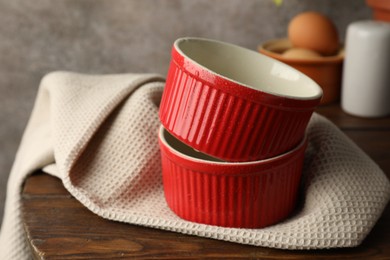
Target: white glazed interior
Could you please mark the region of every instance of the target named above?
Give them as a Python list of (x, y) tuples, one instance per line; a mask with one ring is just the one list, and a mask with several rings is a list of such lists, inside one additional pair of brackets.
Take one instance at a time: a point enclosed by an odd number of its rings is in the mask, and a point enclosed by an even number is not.
[(175, 49), (182, 55), (192, 60), (204, 68), (224, 78), (253, 89), (276, 95), (298, 99), (316, 99), (322, 96), (322, 89), (312, 80), (304, 74), (285, 64), (254, 51), (230, 44), (212, 40), (197, 38), (180, 38), (175, 43)]
[(256, 161), (244, 162), (226, 162), (197, 151), (189, 146), (183, 143), (179, 140), (173, 136), (161, 125), (159, 132), (159, 138), (162, 143), (172, 152), (179, 156), (188, 160), (205, 164), (205, 163), (209, 164), (224, 165), (228, 166), (231, 165), (245, 165), (264, 164), (272, 161), (281, 159), (281, 158), (290, 154), (290, 153), (294, 153), (301, 148), (304, 144), (306, 140), (306, 135), (304, 138), (299, 145), (298, 145), (293, 149), (283, 154), (270, 158)]

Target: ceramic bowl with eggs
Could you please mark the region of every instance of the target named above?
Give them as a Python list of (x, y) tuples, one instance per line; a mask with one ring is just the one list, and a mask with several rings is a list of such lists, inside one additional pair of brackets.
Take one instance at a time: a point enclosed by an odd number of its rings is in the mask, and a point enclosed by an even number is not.
[(325, 104), (333, 102), (339, 99), (342, 73), (342, 69), (344, 58), (344, 50), (339, 41), (337, 30), (335, 26), (329, 18), (317, 12), (305, 12), (294, 17), (289, 24), (288, 29), (288, 38), (270, 40), (264, 43), (259, 46), (259, 52), (293, 67), (307, 75), (319, 84), (323, 90), (323, 97), (320, 104)]

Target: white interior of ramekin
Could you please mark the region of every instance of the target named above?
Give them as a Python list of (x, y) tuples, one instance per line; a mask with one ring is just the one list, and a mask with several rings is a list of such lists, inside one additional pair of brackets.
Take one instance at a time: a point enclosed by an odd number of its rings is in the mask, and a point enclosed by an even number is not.
[(187, 38), (181, 38), (175, 41), (174, 45), (176, 49), (180, 54), (193, 61), (205, 69), (219, 76), (249, 88), (279, 96), (308, 100), (322, 97), (322, 90), (320, 86), (307, 76), (295, 69), (281, 62), (254, 51), (231, 44), (213, 40), (189, 37)]
[(283, 154), (270, 158), (256, 161), (242, 162), (229, 162), (223, 161), (208, 155), (200, 152), (185, 144), (179, 140), (171, 134), (161, 125), (159, 132), (159, 138), (162, 143), (172, 152), (178, 156), (188, 160), (197, 162), (205, 164), (226, 165), (226, 166), (231, 165), (252, 165), (261, 163), (261, 164), (270, 162), (276, 160), (280, 159), (282, 157), (287, 156), (291, 153), (294, 153), (303, 146), (306, 140), (306, 135), (304, 138), (299, 145), (298, 145), (293, 149)]

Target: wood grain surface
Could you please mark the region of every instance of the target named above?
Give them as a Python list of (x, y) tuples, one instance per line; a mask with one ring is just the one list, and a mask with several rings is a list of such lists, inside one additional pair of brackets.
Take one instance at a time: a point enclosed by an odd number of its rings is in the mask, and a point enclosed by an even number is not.
[[(390, 206), (386, 208), (382, 216), (364, 242), (359, 247), (339, 249), (303, 251), (282, 250), (251, 246), (192, 236), (106, 220), (90, 212), (68, 193), (59, 180), (41, 172), (37, 172), (26, 180), (22, 195), (23, 207), (23, 216), (25, 224), (26, 236), (37, 259), (207, 259), (390, 259)], [(317, 112), (326, 116), (336, 124), (370, 156), (384, 171), (390, 179), (390, 117), (377, 119), (364, 119), (350, 116), (344, 113), (338, 105), (329, 105), (318, 108)]]

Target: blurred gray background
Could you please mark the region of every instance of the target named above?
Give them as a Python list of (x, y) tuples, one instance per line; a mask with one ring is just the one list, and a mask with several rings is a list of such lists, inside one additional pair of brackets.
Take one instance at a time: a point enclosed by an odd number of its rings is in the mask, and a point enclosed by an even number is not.
[(87, 73), (155, 72), (165, 75), (168, 68), (171, 45), (176, 38), (186, 36), (194, 36), (211, 38), (233, 43), (255, 50), (260, 43), (270, 39), (285, 37), (289, 20), (300, 12), (311, 10), (319, 11), (329, 16), (337, 25), (341, 39), (345, 38), (346, 28), (350, 22), (371, 18), (371, 11), (366, 5), (364, 0), (285, 0), (281, 6), (276, 6), (272, 0), (91, 0), (37, 0), (33, 1), (11, 0), (0, 0), (0, 222), (2, 219), (7, 179), (24, 129), (32, 109), (40, 79), (47, 73), (54, 70), (68, 70)]

